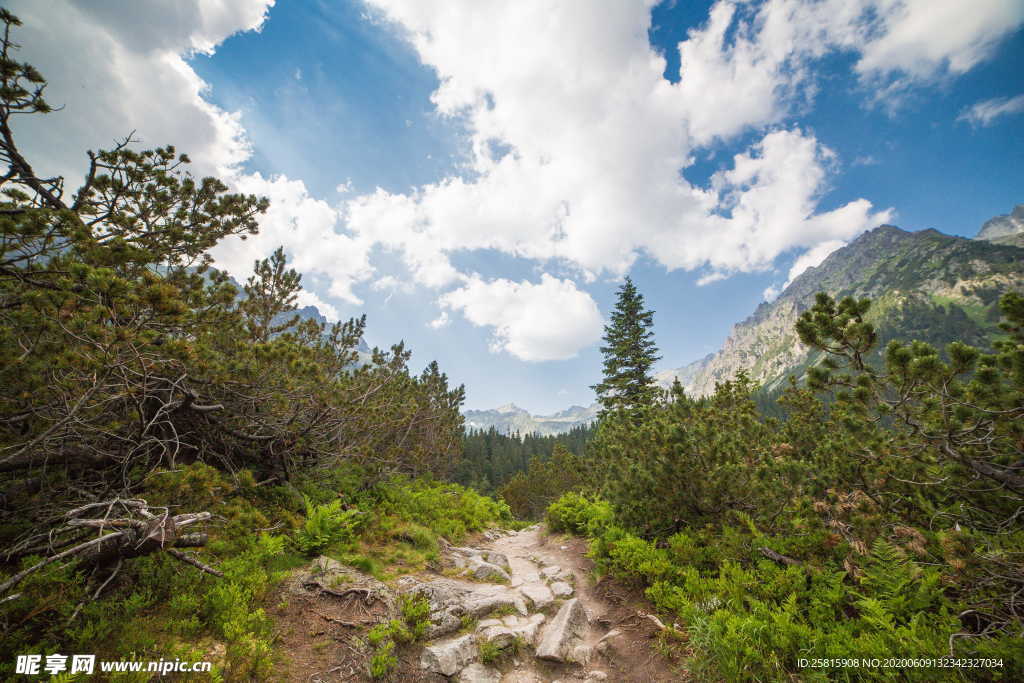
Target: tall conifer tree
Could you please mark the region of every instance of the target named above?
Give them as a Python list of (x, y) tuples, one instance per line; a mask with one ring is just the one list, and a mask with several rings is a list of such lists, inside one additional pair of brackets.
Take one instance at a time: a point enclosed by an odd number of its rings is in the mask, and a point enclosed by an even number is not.
[(604, 345), (600, 348), (604, 355), (603, 372), (603, 381), (591, 387), (597, 394), (602, 407), (602, 414), (613, 412), (631, 412), (654, 401), (658, 391), (650, 371), (653, 365), (660, 357), (653, 339), (653, 311), (645, 310), (644, 299), (628, 276), (618, 293), (618, 299), (609, 324), (605, 326)]

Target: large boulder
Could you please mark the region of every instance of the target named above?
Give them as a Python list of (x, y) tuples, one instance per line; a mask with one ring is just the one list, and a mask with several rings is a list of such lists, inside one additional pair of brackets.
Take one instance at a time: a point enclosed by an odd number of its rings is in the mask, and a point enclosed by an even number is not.
[(543, 630), (540, 643), (536, 649), (536, 657), (559, 662), (569, 662), (589, 659), (589, 651), (583, 642), (589, 625), (589, 619), (583, 606), (576, 597), (564, 603), (556, 615)]
[(425, 597), (430, 604), (430, 619), (432, 623), (427, 634), (431, 639), (457, 631), (462, 626), (463, 618), (481, 618), (497, 610), (513, 609), (524, 616), (528, 611), (525, 602), (519, 594), (503, 586), (494, 585), (468, 586), (463, 583), (449, 579), (437, 579), (425, 582), (413, 577), (404, 577), (398, 581), (401, 593), (409, 595)]
[(474, 636), (469, 634), (458, 637), (442, 641), (426, 646), (421, 654), (420, 663), (421, 668), (427, 671), (451, 677), (476, 660), (478, 651)]

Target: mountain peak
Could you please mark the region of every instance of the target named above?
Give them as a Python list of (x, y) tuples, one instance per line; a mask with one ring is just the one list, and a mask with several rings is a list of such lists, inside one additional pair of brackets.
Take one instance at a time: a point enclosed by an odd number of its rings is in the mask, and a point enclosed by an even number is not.
[(996, 239), (1009, 237), (1024, 233), (1024, 204), (1017, 204), (1009, 214), (995, 216), (984, 223), (975, 239), (992, 241)]
[(527, 412), (521, 408), (510, 402), (496, 408), (496, 412), (502, 413), (503, 414)]

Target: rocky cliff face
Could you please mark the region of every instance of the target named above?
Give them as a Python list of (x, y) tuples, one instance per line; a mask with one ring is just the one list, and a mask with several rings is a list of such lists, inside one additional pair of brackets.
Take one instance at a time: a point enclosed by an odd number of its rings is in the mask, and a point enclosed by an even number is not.
[[(742, 369), (769, 391), (782, 387), (790, 374), (802, 375), (808, 364), (815, 361), (798, 339), (794, 327), (799, 315), (813, 305), (816, 292), (824, 291), (837, 298), (848, 296), (873, 298), (872, 316), (883, 345), (890, 339), (919, 339), (941, 346), (956, 338), (985, 348), (999, 320), (997, 303), (999, 296), (1009, 290), (1024, 291), (1024, 247), (948, 236), (932, 230), (909, 233), (893, 226), (880, 226), (830, 255), (821, 265), (803, 272), (774, 302), (761, 304), (750, 317), (735, 326), (720, 352), (686, 367), (660, 373), (659, 378), (666, 385), (677, 375), (690, 395), (706, 395), (714, 391), (715, 383), (732, 378)], [(988, 222), (989, 234), (1003, 230), (1005, 224)], [(1024, 207), (1018, 206), (1009, 218), (1018, 215), (1024, 220)]]
[(536, 416), (511, 403), (495, 409), (485, 410), (470, 410), (464, 411), (466, 429), (475, 429), (486, 430), (493, 427), (502, 433), (512, 433), (517, 432), (521, 434), (536, 433), (543, 435), (553, 435), (567, 432), (576, 427), (586, 425), (596, 419), (599, 407), (596, 403), (588, 407), (574, 406), (554, 414), (546, 416)]
[(1015, 244), (1024, 247), (1024, 204), (1017, 204), (1010, 214), (997, 216), (985, 222), (975, 239), (1004, 243)]

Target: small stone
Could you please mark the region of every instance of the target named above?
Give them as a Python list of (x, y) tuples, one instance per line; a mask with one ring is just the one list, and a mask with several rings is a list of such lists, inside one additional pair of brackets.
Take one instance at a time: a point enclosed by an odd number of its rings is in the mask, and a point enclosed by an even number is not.
[(420, 665), (422, 669), (447, 676), (451, 676), (458, 672), (474, 661), (479, 653), (473, 635), (468, 634), (463, 636), (448, 640), (435, 643), (424, 648), (420, 660)]
[(568, 598), (572, 596), (574, 592), (574, 588), (568, 583), (561, 581), (557, 581), (550, 584), (550, 590), (556, 598)]
[(596, 670), (590, 672), (587, 676), (585, 680), (590, 681), (602, 681), (607, 680), (608, 674), (603, 671)]
[(501, 672), (480, 663), (472, 663), (462, 670), (456, 680), (460, 683), (500, 683), (502, 676)]
[(554, 601), (554, 595), (545, 583), (532, 583), (524, 585), (520, 588), (520, 592), (533, 604), (534, 609), (538, 610), (542, 610)]
[(561, 575), (563, 571), (562, 568), (556, 565), (551, 565), (541, 568), (540, 573), (546, 578), (555, 578)]
[(569, 661), (584, 665), (588, 664), (591, 657), (592, 651), (588, 645), (582, 643), (573, 647), (567, 659)]

